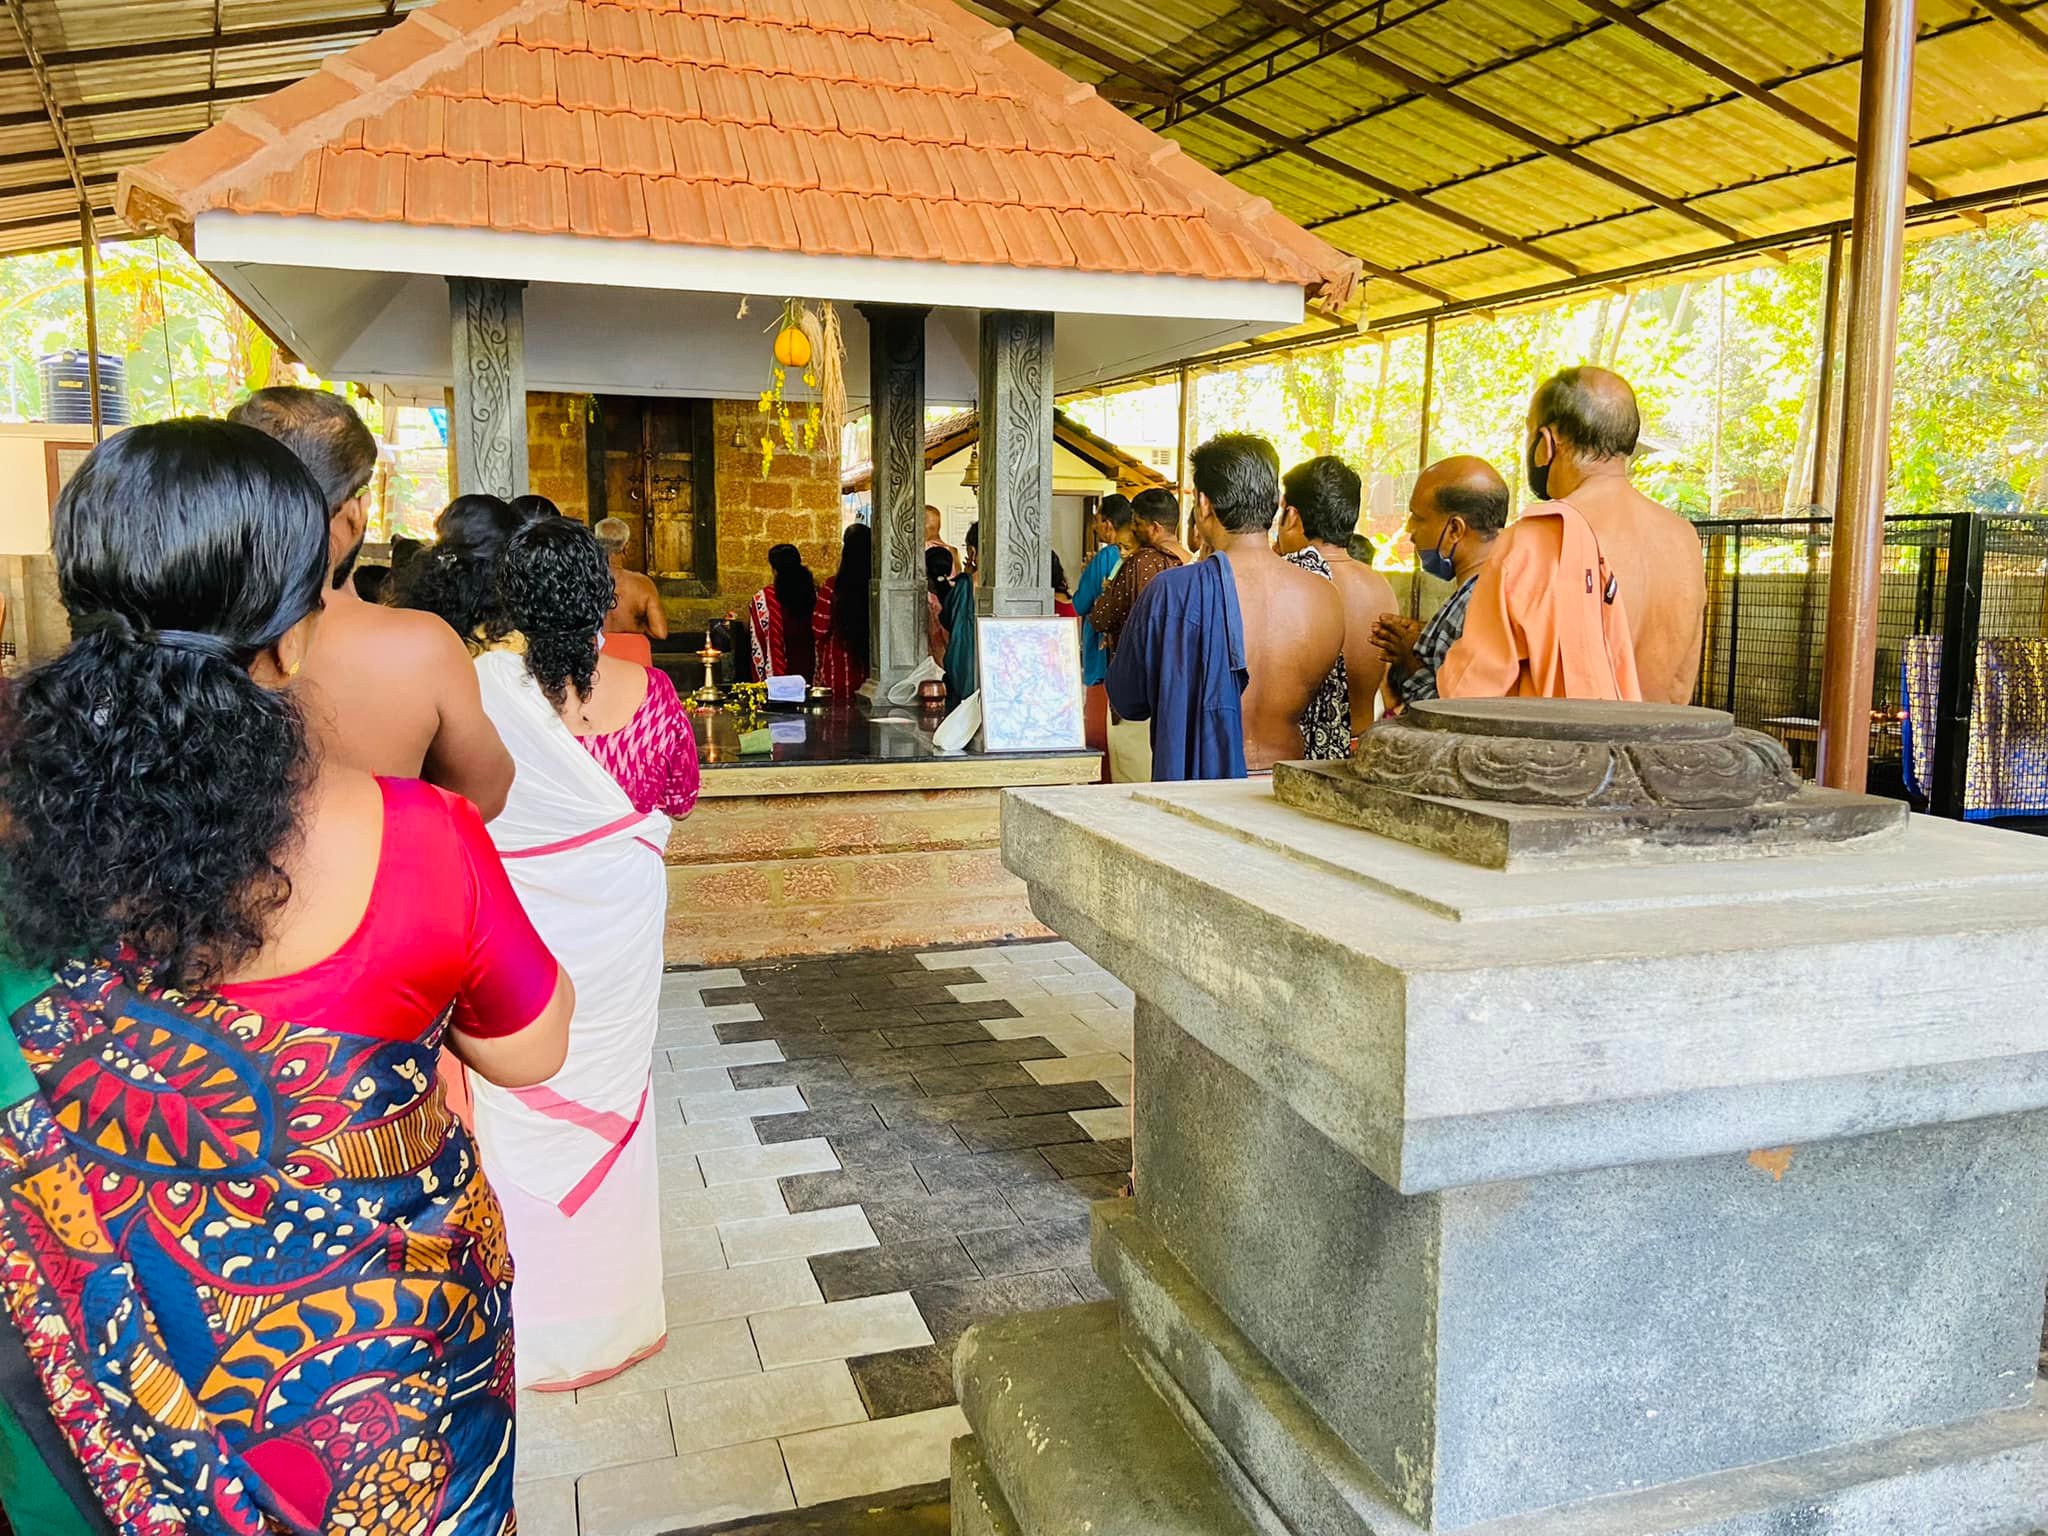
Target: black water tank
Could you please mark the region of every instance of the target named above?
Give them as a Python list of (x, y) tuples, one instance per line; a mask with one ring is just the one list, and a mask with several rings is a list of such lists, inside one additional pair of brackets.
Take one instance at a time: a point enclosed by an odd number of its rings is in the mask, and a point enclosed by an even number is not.
[[(69, 350), (41, 357), (39, 367), (45, 420), (52, 423), (90, 425), (92, 418), (88, 365), (85, 353)], [(102, 419), (104, 426), (115, 427), (129, 425), (129, 408), (125, 385), (125, 364), (121, 357), (101, 353), (98, 362), (102, 402)]]

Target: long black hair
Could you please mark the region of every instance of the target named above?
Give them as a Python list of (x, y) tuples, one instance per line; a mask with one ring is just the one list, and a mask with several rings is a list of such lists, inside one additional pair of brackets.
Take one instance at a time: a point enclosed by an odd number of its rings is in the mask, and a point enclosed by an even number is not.
[(522, 523), (545, 517), (558, 517), (562, 515), (557, 504), (547, 497), (537, 494), (529, 494), (512, 499), (509, 506)]
[(791, 673), (810, 678), (815, 670), (815, 638), (812, 627), (817, 590), (814, 576), (804, 564), (801, 553), (793, 544), (779, 544), (772, 547), (768, 557), (773, 576), (773, 585), (782, 619), (786, 664)]
[(844, 530), (841, 559), (834, 581), (834, 595), (831, 617), (831, 632), (860, 671), (868, 670), (870, 654), (870, 590), (872, 578), (872, 531), (867, 524), (856, 522)]
[(436, 519), (436, 541), (394, 575), (392, 605), (434, 613), (466, 640), (492, 625), (494, 617), (494, 576), (496, 563), (511, 535), (531, 519), (499, 497), (483, 494), (457, 496)]
[(580, 701), (588, 699), (598, 666), (598, 639), (617, 596), (608, 558), (589, 529), (578, 521), (559, 517), (540, 520), (514, 533), (497, 561), (494, 610), (490, 636), (495, 641), (516, 630), (525, 639), (527, 669), (556, 710), (563, 708), (571, 687)]
[(313, 769), (302, 720), (291, 694), (259, 686), (249, 666), (322, 604), (328, 569), (328, 512), (320, 487), (289, 448), (247, 425), (192, 419), (133, 427), (94, 450), (68, 484), (54, 511), (54, 556), (75, 639), (61, 655), (31, 672), (14, 688), (0, 741), (0, 880), (5, 886), (7, 939), (17, 960), (41, 968), (86, 958), (144, 963), (167, 986), (212, 985), (261, 950), (292, 888), (283, 866)]

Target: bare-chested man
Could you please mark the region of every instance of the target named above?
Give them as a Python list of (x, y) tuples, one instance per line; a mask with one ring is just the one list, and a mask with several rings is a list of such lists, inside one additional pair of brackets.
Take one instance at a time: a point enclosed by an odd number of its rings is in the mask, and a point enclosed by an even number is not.
[(1385, 658), (1374, 639), (1375, 625), (1397, 609), (1392, 587), (1380, 573), (1352, 558), (1349, 549), (1362, 506), (1362, 482), (1358, 473), (1335, 457), (1311, 458), (1289, 471), (1282, 481), (1282, 507), (1276, 531), (1275, 548), (1285, 557), (1313, 548), (1327, 567), (1344, 603), (1346, 623), (1344, 651), (1352, 733), (1361, 733), (1372, 724), (1375, 701), (1384, 674)]
[(309, 652), (300, 681), (309, 727), (320, 746), (357, 768), (388, 777), (425, 779), (471, 800), (487, 820), (502, 809), (515, 772), (511, 758), (482, 708), (476, 673), (463, 644), (442, 620), (428, 614), (374, 606), (358, 597), (349, 578), (364, 539), (367, 511), (364, 495), (377, 466), (377, 442), (343, 398), (328, 392), (286, 387), (260, 390), (235, 409), (233, 419), (265, 432), (293, 449), (323, 488), (330, 510), (331, 583), (317, 645)]
[(1123, 718), (1152, 722), (1153, 776), (1159, 780), (1239, 777), (1303, 755), (1300, 717), (1342, 653), (1345, 641), (1345, 606), (1332, 582), (1288, 563), (1271, 548), (1271, 527), (1280, 507), (1279, 462), (1271, 443), (1249, 435), (1225, 434), (1203, 444), (1190, 456), (1198, 529), (1213, 557), (1160, 574), (1145, 588), (1116, 648), (1107, 684), (1112, 705)]
[(943, 541), (943, 515), (940, 508), (929, 503), (923, 509), (924, 523), (924, 546), (927, 551), (935, 548), (945, 550), (952, 560), (953, 574), (957, 576), (963, 570), (960, 552)]
[(1530, 489), (1541, 500), (1568, 500), (1592, 529), (1626, 606), (1642, 697), (1648, 703), (1690, 704), (1701, 664), (1705, 594), (1701, 539), (1691, 523), (1637, 491), (1629, 481), (1630, 463), (1638, 442), (1640, 418), (1632, 388), (1620, 377), (1599, 367), (1567, 368), (1544, 382), (1535, 393), (1528, 419)]
[(665, 609), (658, 589), (650, 578), (625, 566), (623, 556), (631, 535), (631, 526), (622, 520), (608, 517), (599, 521), (594, 530), (598, 542), (608, 558), (615, 582), (616, 600), (604, 626), (607, 634), (637, 634), (656, 640), (668, 639), (669, 629)]

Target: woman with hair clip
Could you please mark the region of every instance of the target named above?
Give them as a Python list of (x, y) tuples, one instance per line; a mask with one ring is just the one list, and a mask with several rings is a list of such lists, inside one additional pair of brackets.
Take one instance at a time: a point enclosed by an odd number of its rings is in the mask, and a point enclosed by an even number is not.
[(814, 615), (819, 596), (815, 580), (795, 545), (778, 544), (768, 552), (773, 582), (756, 593), (748, 605), (756, 677), (796, 675), (811, 679), (816, 666)]
[(0, 1247), (9, 1257), (0, 1337), (0, 1489), (19, 1531), (392, 1532), (497, 1536), (514, 1528), (510, 1283), (502, 1220), (471, 1139), (444, 1110), (433, 1071), (444, 1038), (479, 1075), (509, 1087), (546, 1080), (562, 1062), (574, 992), (522, 911), (473, 806), (419, 780), (380, 779), (313, 754), (291, 684), (316, 636), (328, 563), (326, 501), (289, 448), (244, 425), (191, 420), (133, 427), (92, 452), (55, 509), (54, 556), (76, 639), (12, 690), (0, 750), (0, 874), (10, 968), (0, 982), (11, 1027), (0, 1046)]
[(481, 635), (491, 622), (495, 564), (511, 535), (529, 523), (551, 515), (543, 498), (526, 497), (510, 503), (486, 493), (458, 496), (436, 519), (436, 540), (393, 577), (390, 600), (393, 606), (433, 613), (442, 618), (475, 651), (481, 647)]
[(813, 624), (817, 674), (813, 681), (830, 688), (837, 699), (851, 699), (867, 681), (870, 668), (870, 602), (872, 575), (872, 539), (869, 525), (856, 522), (845, 528), (839, 570), (818, 589)]
[(476, 661), (485, 706), (517, 765), (513, 790), (491, 830), (527, 912), (578, 985), (567, 1063), (547, 1083), (527, 1089), (476, 1086), (473, 1115), (487, 1171), (503, 1205), (516, 1270), (517, 1376), (520, 1387), (562, 1391), (594, 1384), (656, 1352), (666, 1342), (652, 1076), (668, 889), (662, 856), (673, 817), (688, 814), (698, 794), (698, 760), (688, 717), (666, 673), (599, 653), (616, 592), (607, 557), (588, 527), (555, 518), (520, 530), (498, 560), (491, 648)]

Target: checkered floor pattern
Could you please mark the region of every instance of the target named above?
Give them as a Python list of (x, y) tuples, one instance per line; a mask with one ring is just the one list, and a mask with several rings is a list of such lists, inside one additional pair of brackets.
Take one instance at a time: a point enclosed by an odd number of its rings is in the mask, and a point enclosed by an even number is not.
[(1053, 942), (934, 953), (899, 953), (670, 974), (665, 983), (656, 1076), (670, 1342), (662, 1353), (616, 1379), (575, 1394), (524, 1394), (521, 1405), (519, 1509), (524, 1536), (649, 1536), (929, 1483), (946, 1477), (948, 1446), (964, 1427), (953, 1393), (950, 1358), (961, 1332), (981, 1318), (1101, 1297), (1088, 1260), (1088, 1206), (1121, 1191), (1130, 1166), (1131, 996), (1114, 978), (1068, 944)]

